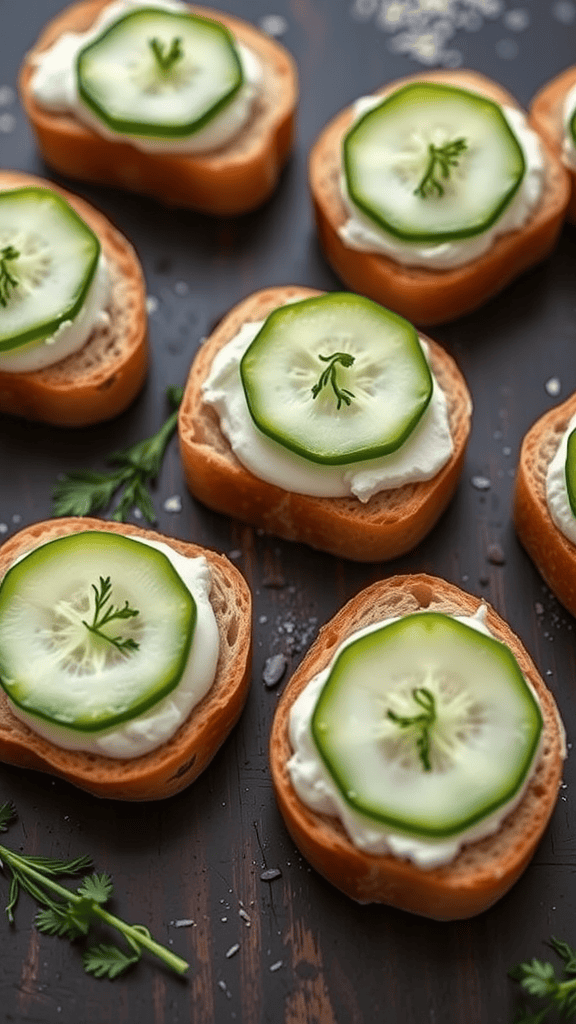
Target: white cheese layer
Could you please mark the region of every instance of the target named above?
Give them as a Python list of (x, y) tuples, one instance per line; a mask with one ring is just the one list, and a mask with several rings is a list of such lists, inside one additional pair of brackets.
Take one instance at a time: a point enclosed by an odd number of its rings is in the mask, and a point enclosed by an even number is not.
[(90, 752), (120, 759), (132, 758), (145, 754), (159, 746), (172, 736), (211, 687), (214, 681), (219, 653), (219, 635), (217, 622), (209, 598), (211, 583), (211, 572), (205, 557), (187, 558), (164, 543), (133, 537), (139, 542), (158, 549), (168, 558), (195, 599), (197, 607), (197, 619), (188, 659), (180, 681), (171, 693), (141, 715), (110, 729), (95, 733), (85, 733), (56, 726), (23, 711), (11, 703), (11, 711), (35, 732), (62, 748)]
[(47, 338), (31, 342), (16, 349), (0, 354), (0, 370), (14, 373), (38, 371), (52, 365), (82, 348), (96, 327), (107, 326), (111, 320), (107, 311), (111, 299), (112, 283), (105, 257), (101, 255), (84, 304), (74, 320), (63, 322), (55, 333)]
[(554, 457), (549, 464), (546, 481), (546, 499), (549, 512), (554, 524), (569, 541), (576, 545), (576, 519), (572, 511), (568, 497), (565, 470), (568, 438), (570, 434), (576, 427), (576, 414), (570, 421)]
[(564, 163), (572, 170), (576, 170), (576, 146), (570, 128), (570, 123), (576, 109), (576, 84), (566, 95), (563, 107), (563, 121), (564, 133), (562, 154)]
[(35, 68), (31, 83), (32, 94), (40, 106), (58, 113), (70, 113), (100, 135), (114, 141), (125, 140), (138, 149), (160, 153), (179, 153), (186, 154), (210, 152), (228, 143), (239, 133), (250, 118), (253, 105), (262, 81), (262, 70), (255, 55), (241, 44), (236, 44), (244, 74), (244, 83), (230, 103), (203, 128), (186, 138), (176, 139), (148, 138), (122, 135), (107, 128), (105, 124), (94, 116), (82, 101), (78, 93), (76, 74), (76, 59), (81, 49), (100, 34), (102, 30), (126, 13), (141, 7), (154, 7), (176, 12), (188, 9), (187, 5), (176, 0), (115, 0), (104, 9), (92, 27), (84, 32), (64, 32), (51, 47), (34, 58)]
[[(538, 136), (528, 125), (522, 112), (514, 108), (502, 107), (503, 112), (523, 152), (526, 165), (525, 174), (515, 195), (501, 216), (487, 231), (470, 238), (439, 243), (407, 243), (386, 232), (367, 217), (354, 203), (348, 193), (344, 174), (341, 175), (340, 187), (342, 199), (348, 213), (348, 219), (337, 232), (347, 248), (386, 255), (402, 265), (442, 270), (463, 265), (476, 259), (490, 249), (497, 237), (523, 227), (540, 201), (544, 187), (545, 161)], [(355, 105), (355, 119), (379, 104), (382, 97), (369, 96), (360, 98)]]
[[(357, 631), (347, 639), (335, 653), (329, 665), (309, 682), (292, 706), (289, 722), (289, 735), (293, 753), (287, 765), (292, 784), (301, 801), (315, 812), (336, 816), (341, 822), (353, 845), (369, 854), (389, 854), (412, 861), (420, 868), (429, 869), (452, 862), (462, 846), (496, 832), (504, 819), (521, 800), (540, 755), (541, 746), (536, 750), (531, 769), (522, 789), (513, 799), (476, 825), (455, 837), (443, 840), (426, 840), (394, 831), (383, 823), (368, 819), (345, 802), (319, 754), (312, 735), (311, 722), (316, 704), (336, 658), (342, 649), (358, 638), (396, 620), (391, 618)], [(492, 635), (485, 624), (486, 606), (482, 604), (474, 617), (455, 616), (456, 619), (487, 635)]]
[(450, 431), (446, 398), (434, 378), (432, 398), (422, 417), (406, 441), (397, 451), (385, 456), (344, 465), (324, 465), (310, 461), (290, 451), (258, 430), (249, 412), (239, 368), (243, 354), (261, 329), (263, 321), (245, 323), (237, 335), (217, 354), (202, 388), (204, 402), (218, 411), (221, 430), (239, 461), (257, 477), (292, 492), (323, 497), (340, 497), (352, 495), (365, 503), (377, 492), (434, 477), (451, 457), (453, 446)]

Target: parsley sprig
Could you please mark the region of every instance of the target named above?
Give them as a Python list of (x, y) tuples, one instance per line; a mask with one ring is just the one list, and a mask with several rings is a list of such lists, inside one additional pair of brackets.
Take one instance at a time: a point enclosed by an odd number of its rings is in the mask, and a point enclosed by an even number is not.
[(168, 74), (171, 70), (175, 63), (183, 57), (182, 41), (180, 37), (173, 38), (169, 47), (156, 37), (149, 40), (149, 44), (160, 70), (164, 74)]
[(546, 1000), (546, 1005), (534, 1013), (527, 1008), (517, 1020), (516, 1024), (541, 1024), (552, 1010), (556, 1010), (567, 1019), (576, 1017), (576, 951), (566, 942), (553, 937), (549, 940), (551, 946), (564, 963), (564, 976), (557, 978), (554, 964), (534, 958), (528, 962), (520, 963), (509, 972), (509, 976), (520, 983), (521, 988), (527, 995)]
[(354, 356), (349, 353), (341, 352), (336, 352), (331, 355), (325, 356), (319, 354), (319, 359), (328, 364), (321, 374), (318, 381), (312, 388), (312, 395), (314, 400), (326, 386), (331, 385), (337, 400), (337, 411), (341, 408), (342, 403), (349, 405), (355, 396), (351, 391), (345, 388), (341, 388), (337, 378), (337, 363), (346, 368), (351, 367), (355, 360)]
[(10, 268), (9, 264), (19, 258), (20, 254), (11, 244), (0, 250), (0, 305), (6, 307), (12, 290), (18, 285), (19, 281)]
[(445, 190), (441, 179), (448, 180), (452, 169), (458, 165), (461, 155), (467, 148), (467, 141), (463, 138), (458, 138), (439, 148), (430, 142), (428, 149), (428, 162), (423, 176), (413, 193), (423, 198), (427, 198), (435, 192), (437, 196), (442, 196)]
[[(21, 889), (30, 894), (42, 908), (36, 915), (35, 924), (40, 932), (73, 940), (88, 936), (91, 925), (96, 922), (105, 924), (118, 931), (128, 943), (127, 952), (113, 944), (103, 943), (89, 947), (83, 955), (84, 971), (97, 977), (113, 979), (138, 962), (144, 949), (155, 955), (171, 969), (182, 976), (188, 968), (188, 963), (155, 941), (144, 926), (128, 924), (103, 908), (113, 893), (112, 881), (107, 874), (93, 874), (85, 876), (74, 893), (55, 880), (59, 876), (75, 876), (91, 868), (91, 858), (86, 856), (68, 860), (20, 854), (0, 844), (0, 868), (11, 878), (6, 913), (10, 923), (14, 923), (14, 911)], [(5, 803), (0, 806), (0, 832), (5, 832), (16, 817), (12, 803)]]
[(174, 410), (156, 434), (124, 450), (111, 454), (106, 461), (119, 468), (106, 472), (87, 470), (77, 470), (67, 473), (52, 490), (54, 516), (78, 515), (83, 516), (105, 509), (111, 504), (116, 492), (121, 490), (121, 496), (111, 518), (125, 523), (134, 508), (139, 509), (143, 517), (150, 523), (156, 523), (157, 517), (148, 489), (149, 484), (158, 476), (166, 449), (177, 426), (178, 407), (183, 395), (182, 388), (168, 388), (168, 399)]
[(402, 729), (412, 729), (416, 734), (416, 745), (421, 762), (425, 771), (431, 771), (430, 750), (430, 730), (436, 718), (436, 708), (434, 694), (425, 687), (417, 687), (412, 690), (412, 697), (423, 711), (412, 716), (402, 716), (390, 709), (387, 712), (387, 717)]
[(109, 576), (105, 578), (99, 576), (99, 587), (94, 584), (91, 584), (95, 599), (95, 607), (92, 622), (81, 620), (89, 631), (109, 642), (122, 653), (127, 653), (138, 650), (139, 645), (133, 638), (129, 637), (124, 639), (119, 636), (113, 637), (102, 631), (104, 626), (117, 619), (125, 620), (139, 615), (139, 610), (130, 608), (126, 599), (124, 607), (116, 607), (108, 602), (111, 602), (112, 585)]

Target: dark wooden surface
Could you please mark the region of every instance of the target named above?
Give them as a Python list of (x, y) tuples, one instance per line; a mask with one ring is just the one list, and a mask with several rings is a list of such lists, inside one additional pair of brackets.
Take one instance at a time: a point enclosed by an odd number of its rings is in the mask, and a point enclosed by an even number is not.
[[(558, 605), (517, 543), (510, 518), (510, 497), (520, 438), (536, 417), (576, 388), (576, 231), (567, 226), (554, 256), (476, 314), (433, 332), (458, 360), (474, 395), (474, 427), (463, 479), (453, 504), (431, 536), (413, 554), (386, 565), (359, 566), (268, 537), (200, 508), (186, 492), (173, 441), (155, 493), (159, 530), (228, 552), (253, 588), (255, 653), (251, 695), (239, 726), (205, 774), (184, 793), (166, 802), (139, 806), (99, 801), (47, 776), (0, 766), (0, 801), (14, 799), (20, 819), (6, 839), (20, 849), (56, 856), (92, 855), (98, 870), (111, 872), (116, 884), (115, 912), (143, 924), (192, 963), (187, 981), (178, 980), (147, 958), (124, 980), (101, 982), (84, 975), (77, 950), (32, 929), (33, 904), (24, 896), (13, 930), (0, 920), (0, 1019), (8, 1022), (154, 1024), (227, 1022), (285, 1024), (508, 1024), (514, 1017), (517, 996), (506, 972), (517, 960), (548, 955), (543, 943), (552, 933), (576, 943), (576, 841), (572, 797), (575, 767), (568, 757), (561, 800), (534, 861), (511, 893), (489, 912), (470, 922), (440, 925), (385, 908), (356, 906), (326, 884), (304, 863), (286, 833), (274, 803), (267, 765), (267, 735), (280, 690), (265, 688), (262, 669), (270, 655), (283, 651), (294, 668), (322, 623), (365, 584), (396, 571), (425, 570), (445, 577), (490, 600), (522, 638), (556, 695), (571, 738), (576, 712), (573, 620)], [(5, 536), (51, 512), (50, 493), (58, 472), (80, 466), (101, 468), (108, 452), (152, 433), (165, 416), (165, 388), (183, 382), (199, 340), (233, 303), (259, 287), (293, 282), (328, 289), (339, 286), (315, 245), (306, 186), (306, 153), (327, 118), (360, 94), (424, 65), (392, 49), (401, 32), (385, 33), (376, 16), (386, 3), (355, 3), (365, 18), (354, 17), (354, 0), (227, 0), (226, 9), (256, 22), (274, 13), (285, 19), (282, 40), (299, 61), (301, 100), (296, 150), (274, 199), (257, 214), (223, 221), (164, 209), (150, 201), (81, 185), (76, 190), (101, 207), (136, 244), (156, 307), (150, 318), (152, 369), (144, 393), (116, 422), (89, 430), (67, 432), (0, 417), (0, 529)], [(534, 1), (501, 5), (500, 15), (480, 25), (473, 18), (446, 43), (447, 56), (495, 77), (527, 105), (538, 86), (575, 60), (576, 5)], [(42, 25), (61, 6), (58, 0), (29, 4), (0, 0), (0, 86), (14, 86), (18, 63)], [(45, 174), (17, 100), (0, 90), (0, 165)], [(472, 3), (452, 3), (448, 11), (471, 16)], [(282, 874), (271, 883), (260, 879), (264, 868), (279, 868)], [(182, 511), (167, 512), (163, 502), (178, 494)], [(552, 377), (560, 381), (560, 397), (552, 397), (545, 386)], [(491, 545), (501, 549), (503, 564), (491, 562)], [(6, 899), (7, 883), (0, 874), (0, 898)], [(478, 476), (490, 482), (485, 490), (473, 485)]]

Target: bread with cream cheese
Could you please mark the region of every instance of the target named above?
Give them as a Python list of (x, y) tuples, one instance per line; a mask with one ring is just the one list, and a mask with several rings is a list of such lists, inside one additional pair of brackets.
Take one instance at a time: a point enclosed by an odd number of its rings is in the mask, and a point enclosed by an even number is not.
[(82, 199), (46, 180), (18, 171), (1, 170), (0, 175), (0, 189), (31, 187), (50, 188), (62, 195), (99, 238), (112, 277), (112, 290), (108, 326), (96, 326), (80, 350), (41, 370), (22, 372), (9, 372), (0, 368), (0, 412), (60, 426), (75, 427), (86, 426), (115, 417), (132, 402), (143, 386), (148, 366), (147, 317), (145, 284), (139, 260), (132, 246), (104, 215)]
[[(338, 230), (347, 221), (347, 213), (340, 195), (341, 143), (353, 120), (353, 107), (348, 107), (331, 120), (320, 134), (311, 151), (309, 161), (309, 179), (320, 245), (330, 265), (350, 289), (365, 295), (396, 311), (416, 324), (430, 325), (454, 319), (479, 307), (524, 271), (540, 262), (553, 250), (563, 223), (570, 193), (570, 184), (567, 172), (546, 139), (542, 139), (546, 157), (546, 176), (543, 196), (536, 210), (522, 228), (499, 237), (487, 252), (468, 263), (452, 269), (439, 270), (405, 266), (379, 253), (363, 252), (347, 247), (339, 237)], [(485, 76), (469, 70), (435, 70), (406, 78), (387, 85), (374, 94), (383, 96), (412, 81), (441, 82), (475, 91), (503, 104), (519, 107), (512, 96)]]
[(523, 438), (515, 482), (513, 514), (517, 535), (541, 574), (559, 600), (572, 614), (576, 616), (576, 547), (559, 529), (550, 516), (546, 498), (546, 481), (548, 469), (571, 419), (576, 413), (576, 394), (572, 394), (566, 401), (550, 410), (537, 420)]
[(322, 293), (298, 285), (265, 289), (246, 298), (227, 315), (201, 347), (192, 365), (180, 408), (178, 429), (181, 455), (187, 485), (194, 496), (209, 508), (234, 517), (289, 540), (297, 540), (339, 556), (360, 561), (378, 561), (395, 557), (413, 548), (432, 528), (448, 504), (456, 488), (462, 468), (471, 424), (471, 400), (464, 380), (452, 358), (434, 342), (428, 339), (432, 369), (447, 398), (453, 446), (452, 457), (433, 479), (379, 492), (364, 504), (354, 497), (327, 498), (297, 494), (257, 478), (240, 464), (220, 430), (217, 413), (203, 401), (202, 387), (215, 355), (238, 331), (244, 322), (262, 320), (275, 308), (290, 299), (304, 298)]
[[(564, 118), (564, 104), (567, 94), (576, 84), (576, 65), (565, 70), (540, 89), (531, 102), (529, 110), (529, 121), (538, 133), (542, 136), (561, 159), (565, 135)], [(567, 212), (567, 218), (571, 223), (576, 223), (576, 169), (567, 165), (567, 171), (570, 176), (571, 184), (571, 194)]]
[(105, 139), (68, 113), (53, 112), (41, 106), (32, 95), (31, 82), (36, 58), (65, 32), (86, 31), (111, 0), (82, 0), (64, 9), (48, 24), (26, 57), (19, 76), (19, 94), (43, 157), (52, 168), (72, 178), (120, 188), (153, 197), (170, 206), (186, 207), (220, 216), (236, 215), (258, 207), (273, 193), (291, 150), (298, 90), (297, 73), (293, 59), (283, 46), (260, 30), (231, 15), (190, 4), (190, 12), (222, 22), (261, 62), (264, 77), (250, 120), (236, 138), (217, 150), (204, 154), (157, 154), (140, 150), (126, 141)]
[(375, 583), (350, 600), (324, 627), (284, 690), (274, 718), (270, 741), (270, 763), (275, 794), (281, 814), (292, 837), (302, 854), (321, 875), (351, 898), (361, 902), (379, 902), (438, 920), (464, 919), (481, 913), (508, 891), (529, 863), (553, 812), (561, 780), (565, 743), (563, 727), (553, 698), (524, 647), (500, 616), (489, 606), (486, 623), (492, 634), (511, 649), (524, 675), (538, 695), (544, 722), (544, 743), (536, 770), (520, 803), (504, 820), (496, 833), (461, 848), (455, 859), (446, 865), (423, 869), (408, 860), (390, 854), (372, 855), (354, 846), (337, 818), (310, 810), (295, 793), (286, 765), (292, 753), (289, 736), (289, 718), (292, 705), (309, 681), (329, 663), (337, 647), (354, 631), (392, 616), (400, 616), (424, 610), (473, 617), (481, 601), (444, 580), (421, 574), (395, 577)]
[(213, 685), (173, 736), (159, 747), (145, 755), (128, 759), (116, 759), (92, 753), (62, 749), (36, 733), (12, 714), (8, 699), (0, 687), (0, 761), (26, 768), (41, 770), (60, 777), (97, 796), (113, 799), (134, 801), (155, 800), (169, 797), (185, 788), (204, 770), (236, 724), (248, 695), (251, 667), (251, 594), (243, 576), (223, 555), (188, 542), (167, 537), (135, 526), (96, 519), (71, 517), (46, 521), (27, 527), (0, 546), (0, 580), (17, 558), (43, 543), (75, 532), (94, 530), (121, 533), (131, 537), (162, 541), (186, 557), (206, 557), (212, 574), (211, 603), (217, 620), (220, 644), (216, 675)]

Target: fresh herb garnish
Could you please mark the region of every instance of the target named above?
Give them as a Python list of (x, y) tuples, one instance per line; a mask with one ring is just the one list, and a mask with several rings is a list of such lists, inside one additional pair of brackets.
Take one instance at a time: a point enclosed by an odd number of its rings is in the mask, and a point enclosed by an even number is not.
[(323, 388), (330, 384), (337, 398), (337, 409), (340, 410), (343, 401), (346, 405), (350, 405), (352, 399), (355, 397), (353, 393), (347, 389), (340, 387), (337, 378), (337, 363), (347, 368), (353, 365), (355, 359), (351, 354), (343, 352), (337, 352), (327, 356), (319, 355), (319, 359), (329, 364), (320, 376), (319, 380), (312, 388), (312, 395), (314, 399), (319, 395)]
[(6, 307), (12, 291), (18, 284), (19, 280), (14, 275), (10, 269), (8, 264), (19, 258), (20, 254), (11, 244), (3, 248), (0, 252), (0, 305)]
[(139, 644), (132, 638), (113, 637), (103, 632), (103, 627), (113, 620), (133, 618), (139, 614), (138, 610), (130, 608), (127, 599), (123, 608), (111, 606), (106, 607), (111, 600), (112, 585), (109, 577), (99, 577), (100, 585), (91, 584), (95, 597), (95, 607), (92, 622), (82, 621), (88, 630), (107, 641), (124, 654), (139, 649)]
[(458, 138), (439, 148), (431, 143), (428, 147), (428, 162), (423, 176), (413, 194), (426, 198), (435, 192), (439, 196), (444, 195), (444, 187), (438, 177), (448, 180), (452, 168), (458, 165), (461, 154), (467, 149), (468, 144), (465, 138)]
[(103, 473), (89, 470), (79, 470), (68, 472), (52, 491), (54, 516), (76, 515), (83, 516), (102, 510), (110, 504), (117, 491), (122, 488), (122, 495), (111, 518), (124, 523), (135, 507), (149, 523), (155, 523), (157, 518), (147, 487), (158, 475), (167, 446), (177, 426), (177, 410), (184, 392), (179, 388), (168, 388), (168, 398), (175, 410), (155, 435), (125, 450), (111, 454), (106, 461), (112, 465), (118, 465), (118, 469)]
[(519, 982), (524, 992), (531, 996), (546, 1000), (546, 1005), (535, 1013), (526, 1009), (517, 1020), (517, 1024), (540, 1024), (552, 1010), (556, 1010), (567, 1018), (576, 1016), (576, 951), (566, 942), (553, 937), (549, 940), (551, 946), (564, 963), (564, 977), (557, 978), (553, 964), (533, 958), (531, 961), (519, 964), (508, 973), (511, 978)]
[(412, 696), (415, 702), (424, 710), (420, 713), (412, 716), (402, 716), (389, 709), (387, 713), (388, 718), (402, 729), (413, 728), (416, 733), (416, 745), (424, 770), (431, 771), (430, 752), (430, 730), (436, 718), (436, 708), (434, 695), (426, 687), (417, 687), (412, 690)]
[[(97, 977), (113, 979), (138, 962), (144, 949), (152, 953), (178, 974), (183, 974), (190, 967), (185, 961), (155, 941), (144, 926), (128, 924), (103, 908), (113, 893), (112, 881), (107, 874), (94, 874), (84, 877), (74, 893), (54, 880), (57, 876), (79, 874), (91, 868), (91, 858), (85, 856), (66, 861), (53, 858), (20, 854), (0, 845), (0, 868), (11, 878), (6, 913), (10, 923), (14, 923), (14, 911), (21, 889), (29, 893), (42, 908), (35, 917), (35, 925), (41, 932), (66, 938), (71, 941), (88, 935), (90, 927), (94, 922), (103, 923), (115, 929), (123, 935), (129, 947), (126, 952), (114, 945), (102, 944), (88, 948), (83, 957), (84, 971)], [(16, 817), (13, 804), (5, 803), (0, 806), (0, 832), (5, 832)]]
[(173, 38), (169, 47), (155, 37), (149, 40), (149, 44), (160, 70), (164, 74), (168, 74), (176, 62), (182, 58), (183, 54), (182, 41), (180, 37)]

